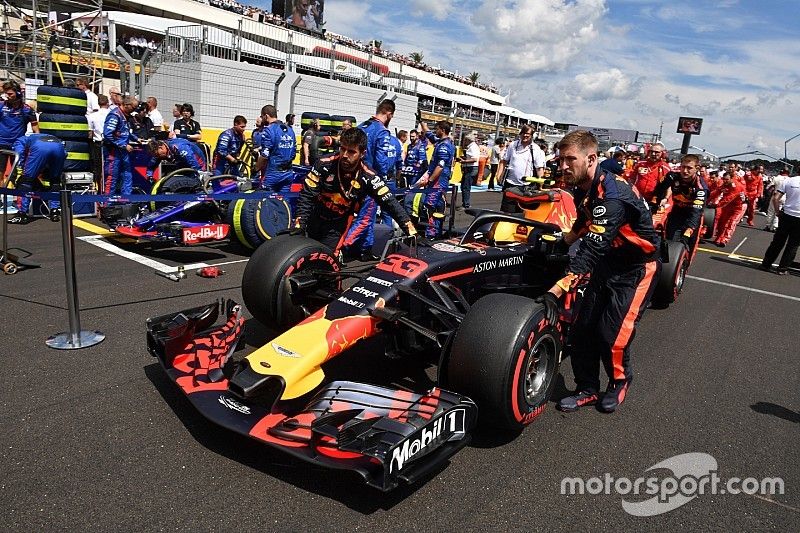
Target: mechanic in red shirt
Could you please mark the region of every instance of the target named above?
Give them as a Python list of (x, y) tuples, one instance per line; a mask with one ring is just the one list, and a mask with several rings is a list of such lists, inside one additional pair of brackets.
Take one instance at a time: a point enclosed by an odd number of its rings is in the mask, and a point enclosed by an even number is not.
[[(547, 308), (547, 318), (552, 323), (557, 315), (561, 297), (588, 279), (578, 313), (570, 330), (571, 358), (576, 384), (576, 393), (560, 400), (558, 409), (569, 412), (599, 401), (599, 410), (611, 413), (623, 402), (632, 378), (629, 350), (639, 321), (647, 306), (658, 279), (660, 239), (653, 226), (652, 215), (635, 190), (623, 179), (598, 167), (597, 140), (590, 132), (575, 129), (559, 142), (562, 171), (566, 182), (575, 187), (578, 216), (571, 230), (564, 235), (564, 243), (570, 245), (582, 237), (578, 252), (570, 259), (567, 275), (556, 283), (541, 299)], [(608, 376), (608, 384), (605, 394), (600, 398), (599, 368), (601, 361)]]
[(671, 170), (669, 163), (662, 159), (666, 151), (663, 143), (653, 143), (650, 147), (647, 160), (637, 162), (630, 171), (626, 171), (625, 177), (631, 185), (635, 186), (641, 196), (652, 209), (656, 207), (657, 201), (655, 194), (655, 190), (657, 186), (666, 176)]
[(746, 215), (748, 226), (754, 226), (754, 219), (756, 206), (763, 193), (763, 177), (761, 171), (758, 166), (753, 166), (749, 172), (745, 173), (744, 179), (745, 185), (745, 193), (747, 197)]
[(735, 231), (737, 225), (744, 215), (747, 208), (745, 186), (729, 172), (725, 172), (723, 176), (723, 185), (721, 191), (721, 195), (715, 204), (709, 206), (718, 208), (716, 225), (717, 231), (714, 241), (718, 247), (725, 247), (732, 237)]

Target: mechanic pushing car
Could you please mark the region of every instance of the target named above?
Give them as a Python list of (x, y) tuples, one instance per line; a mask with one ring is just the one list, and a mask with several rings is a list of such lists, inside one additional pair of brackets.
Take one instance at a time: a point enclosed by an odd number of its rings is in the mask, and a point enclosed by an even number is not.
[[(582, 301), (569, 334), (572, 347), (571, 359), (577, 387), (576, 394), (562, 399), (558, 405), (560, 410), (570, 412), (600, 400), (599, 409), (605, 412), (613, 412), (624, 399), (632, 379), (630, 364), (630, 345), (635, 335), (635, 330), (655, 287), (660, 264), (658, 260), (659, 238), (653, 226), (652, 217), (645, 203), (625, 180), (598, 168), (598, 142), (590, 132), (576, 129), (559, 142), (561, 160), (560, 167), (567, 184), (576, 188), (577, 218), (571, 230), (564, 235), (565, 244), (571, 244), (583, 238), (576, 254), (570, 261), (567, 275), (558, 281), (544, 296), (551, 322), (555, 321), (559, 301), (566, 292), (573, 290), (589, 277)], [(599, 397), (599, 364), (601, 360), (609, 379), (605, 395)]]
[[(11, 175), (18, 175), (14, 187), (21, 192), (31, 192), (37, 178), (46, 189), (59, 186), (63, 168), (67, 155), (63, 142), (59, 139), (50, 135), (37, 133), (21, 137), (15, 142), (12, 148), (18, 157), (17, 171)], [(30, 198), (20, 197), (17, 205), (19, 213), (7, 222), (14, 224), (26, 224), (32, 220), (28, 214), (30, 203)], [(58, 201), (48, 201), (50, 219), (57, 222), (60, 216), (59, 209), (60, 205)]]
[(655, 197), (655, 190), (657, 186), (666, 176), (671, 170), (669, 164), (663, 160), (663, 156), (666, 149), (662, 143), (658, 142), (652, 144), (648, 151), (648, 159), (646, 160), (637, 162), (630, 170), (625, 173), (624, 177), (636, 188), (640, 195), (653, 210), (656, 207), (657, 201)]
[(705, 181), (699, 173), (699, 156), (692, 154), (682, 156), (679, 173), (672, 172), (657, 186), (655, 194), (659, 199), (659, 207), (665, 207), (671, 202), (673, 206), (667, 221), (667, 239), (675, 241), (680, 240), (691, 250), (699, 237), (699, 229), (705, 205), (708, 198), (708, 187)]
[(160, 161), (169, 161), (174, 164), (177, 168), (190, 168), (198, 172), (205, 171), (207, 168), (204, 151), (198, 144), (186, 139), (180, 138), (174, 138), (166, 140), (150, 140), (147, 145), (147, 149), (152, 157), (147, 166), (146, 177), (148, 180), (152, 180), (154, 171), (158, 166)]
[(307, 176), (296, 209), (295, 227), (307, 232), (308, 236), (338, 252), (352, 223), (354, 213), (368, 196), (374, 199), (390, 216), (394, 218), (408, 235), (415, 235), (416, 231), (408, 215), (390, 191), (383, 178), (375, 174), (363, 161), (367, 146), (367, 135), (360, 128), (351, 128), (341, 134), (339, 153), (322, 159), (318, 164)]

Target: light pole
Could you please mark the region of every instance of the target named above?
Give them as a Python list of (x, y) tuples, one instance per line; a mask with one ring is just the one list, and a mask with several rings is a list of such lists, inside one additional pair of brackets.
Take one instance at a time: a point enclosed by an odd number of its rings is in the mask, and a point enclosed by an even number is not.
[(784, 160), (788, 161), (788, 154), (787, 147), (789, 142), (798, 137), (800, 137), (800, 133), (799, 133), (794, 136), (786, 140), (784, 144), (785, 148), (784, 155)]

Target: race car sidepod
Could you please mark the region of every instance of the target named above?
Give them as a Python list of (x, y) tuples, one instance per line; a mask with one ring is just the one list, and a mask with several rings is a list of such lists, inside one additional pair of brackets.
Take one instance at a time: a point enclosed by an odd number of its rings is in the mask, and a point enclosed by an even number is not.
[[(468, 444), (477, 419), (477, 407), (469, 398), (435, 387), (422, 394), (349, 381), (335, 381), (321, 385), (302, 397), (290, 400), (280, 399), (284, 385), (282, 378), (268, 380), (268, 385), (250, 383), (254, 374), (247, 371), (247, 364), (233, 363), (232, 356), (243, 330), (244, 321), (241, 306), (230, 300), (215, 303), (149, 319), (147, 323), (148, 351), (158, 359), (169, 376), (203, 415), (214, 423), (282, 450), (304, 460), (323, 466), (354, 471), (362, 475), (368, 485), (386, 491), (393, 489), (402, 481), (410, 483), (443, 465), (449, 457)], [(258, 395), (243, 393), (249, 384), (260, 390)], [(214, 327), (221, 314), (224, 323)]]

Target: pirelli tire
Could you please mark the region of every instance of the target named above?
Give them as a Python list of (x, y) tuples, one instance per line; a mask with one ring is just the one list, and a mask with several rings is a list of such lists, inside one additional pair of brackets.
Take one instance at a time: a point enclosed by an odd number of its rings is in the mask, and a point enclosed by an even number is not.
[(675, 302), (681, 292), (690, 263), (690, 255), (688, 249), (682, 242), (676, 241), (669, 241), (667, 244), (667, 250), (669, 261), (663, 262), (657, 283), (652, 296), (652, 304), (658, 308), (664, 308)]
[(66, 114), (85, 117), (87, 110), (87, 97), (83, 90), (73, 88), (46, 86), (41, 86), (37, 91), (37, 109), (40, 113), (57, 114)]
[[(225, 221), (231, 226), (239, 242), (248, 249), (255, 249), (264, 241), (256, 240), (255, 210), (257, 206), (258, 199), (238, 199), (230, 202), (227, 207), (224, 217)], [(254, 191), (247, 191), (248, 194)]]
[(87, 172), (92, 170), (91, 165), (91, 151), (89, 141), (64, 141), (67, 154), (63, 170), (66, 172)]
[(552, 326), (546, 321), (544, 306), (528, 298), (516, 295), (497, 293), (480, 298), (470, 309), (456, 332), (443, 373), (445, 386), (449, 389), (468, 396), (478, 404), (480, 426), (518, 432), (538, 417), (545, 409), (555, 385), (562, 352), (563, 338), (559, 326)]
[(89, 128), (84, 109), (84, 115), (42, 113), (39, 117), (39, 129), (41, 134), (49, 134), (64, 140), (70, 140), (81, 141), (88, 140)]
[(700, 236), (707, 239), (712, 237), (716, 215), (716, 209), (713, 208), (705, 207), (703, 211), (703, 218), (702, 222), (704, 229), (703, 234)]
[[(338, 272), (341, 267), (330, 249), (317, 241), (302, 236), (285, 234), (276, 237), (259, 246), (248, 261), (242, 280), (242, 294), (245, 305), (256, 320), (269, 327), (286, 330), (317, 310), (311, 307), (312, 301), (299, 296), (292, 297), (292, 289), (288, 277), (303, 271), (318, 270), (329, 272)], [(331, 275), (329, 280), (319, 278), (332, 290), (338, 290), (339, 280)]]

